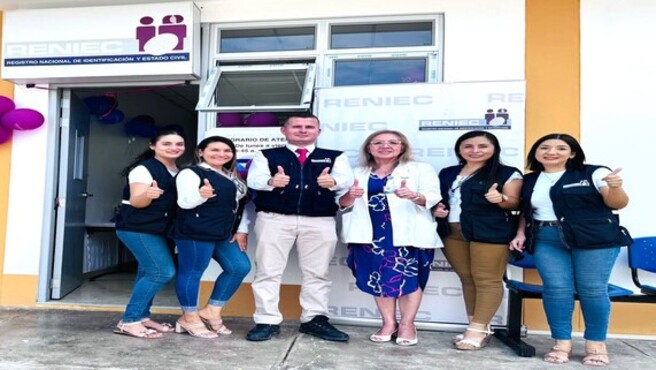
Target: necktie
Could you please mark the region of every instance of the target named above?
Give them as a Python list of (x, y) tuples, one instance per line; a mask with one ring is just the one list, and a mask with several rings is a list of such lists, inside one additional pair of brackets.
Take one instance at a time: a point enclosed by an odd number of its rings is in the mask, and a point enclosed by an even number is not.
[(308, 150), (305, 148), (298, 148), (297, 150), (296, 148), (296, 153), (300, 154), (299, 155), (298, 159), (301, 165), (303, 165), (305, 162), (307, 158), (307, 156)]

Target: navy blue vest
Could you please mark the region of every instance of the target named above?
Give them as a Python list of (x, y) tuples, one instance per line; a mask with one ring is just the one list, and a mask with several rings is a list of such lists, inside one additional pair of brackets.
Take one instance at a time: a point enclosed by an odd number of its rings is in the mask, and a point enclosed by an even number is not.
[[(594, 171), (603, 166), (586, 165), (583, 171), (566, 171), (558, 181), (551, 187), (550, 198), (553, 203), (554, 211), (560, 223), (559, 230), (564, 241), (569, 248), (584, 248), (589, 249), (615, 247), (620, 245), (621, 232), (617, 215), (613, 214), (612, 209), (605, 205), (603, 198), (594, 185), (592, 175)], [(525, 245), (529, 253), (533, 253), (536, 224), (532, 217), (533, 211), (531, 204), (531, 197), (540, 172), (536, 171), (525, 176), (522, 192), (523, 212), (526, 223), (526, 240)]]
[[(138, 208), (125, 204), (121, 204), (115, 226), (117, 230), (122, 230), (138, 232), (161, 235), (166, 235), (170, 225), (175, 215), (177, 195), (174, 178), (168, 171), (165, 165), (156, 159), (152, 158), (139, 163), (139, 165), (144, 165), (158, 185), (164, 192), (159, 198), (153, 199), (149, 206), (142, 208)], [(123, 193), (123, 200), (130, 200), (130, 192), (129, 181), (127, 180)]]
[[(461, 210), (460, 221), (463, 237), (469, 241), (503, 244), (510, 242), (516, 234), (517, 228), (517, 217), (509, 210), (504, 209), (488, 201), (485, 196), (491, 184), (487, 184), (485, 179), (475, 175), (462, 183), (460, 187), (461, 199)], [(458, 174), (462, 170), (463, 164), (442, 169), (439, 174), (442, 202), (448, 209), (449, 203), (449, 191)], [(501, 189), (506, 182), (515, 172), (521, 173), (517, 168), (501, 165), (492, 183), (497, 183)], [(438, 231), (445, 236), (449, 234), (447, 218), (438, 219)]]
[(216, 196), (208, 199), (202, 204), (192, 209), (186, 209), (178, 208), (174, 229), (172, 235), (176, 239), (211, 241), (223, 241), (231, 238), (233, 234), (233, 226), (235, 222), (238, 205), (236, 198), (237, 187), (233, 181), (211, 170), (197, 166), (187, 168), (200, 176), (199, 188), (203, 186), (204, 179), (208, 179), (215, 192)]
[(270, 212), (291, 215), (299, 215), (315, 217), (322, 217), (335, 216), (338, 208), (334, 198), (336, 192), (320, 187), (317, 182), (317, 178), (326, 167), (332, 170), (335, 160), (342, 152), (317, 148), (309, 155), (305, 163), (301, 166), (296, 155), (285, 147), (262, 150), (262, 152), (268, 161), (271, 177), (277, 172), (277, 166), (283, 167), (286, 175), (290, 176), (290, 182), (287, 186), (280, 188), (275, 188), (271, 191), (258, 191), (254, 199), (257, 211)]

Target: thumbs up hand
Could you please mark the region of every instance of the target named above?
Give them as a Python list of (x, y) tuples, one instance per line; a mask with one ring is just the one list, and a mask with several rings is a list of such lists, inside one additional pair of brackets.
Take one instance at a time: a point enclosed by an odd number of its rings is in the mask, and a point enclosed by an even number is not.
[(158, 199), (164, 192), (164, 190), (160, 189), (158, 186), (157, 181), (153, 181), (151, 185), (146, 189), (146, 197), (150, 199)]
[(277, 166), (277, 172), (273, 175), (269, 181), (269, 185), (277, 188), (282, 187), (284, 187), (288, 185), (290, 181), (290, 176), (286, 175), (282, 166)]
[(215, 192), (208, 179), (206, 177), (203, 182), (203, 187), (202, 185), (199, 189), (200, 196), (205, 199), (208, 199), (216, 196)]
[(437, 204), (437, 205), (433, 211), (433, 216), (437, 218), (444, 218), (448, 216), (449, 210), (447, 210), (445, 205), (441, 202)]
[(622, 179), (618, 174), (622, 169), (623, 168), (617, 168), (601, 180), (605, 181), (608, 184), (609, 188), (618, 188), (622, 187), (623, 180)]
[(363, 196), (364, 194), (364, 190), (363, 188), (359, 186), (359, 182), (356, 178), (353, 184), (350, 188), (348, 194), (353, 198), (358, 198)]
[(505, 200), (503, 194), (498, 191), (498, 183), (494, 183), (488, 190), (486, 194), (485, 193), (485, 198), (491, 203), (496, 204), (501, 203)]
[(410, 199), (416, 199), (420, 195), (407, 187), (407, 184), (405, 179), (400, 182), (400, 187), (393, 191), (399, 198)]
[(317, 179), (317, 182), (320, 187), (328, 189), (336, 185), (336, 180), (329, 174), (330, 168), (331, 167), (325, 167)]

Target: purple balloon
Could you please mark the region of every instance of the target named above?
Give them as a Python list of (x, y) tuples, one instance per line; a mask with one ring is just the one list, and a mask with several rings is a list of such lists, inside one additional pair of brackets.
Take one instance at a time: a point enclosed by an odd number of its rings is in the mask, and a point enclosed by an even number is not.
[(152, 116), (146, 115), (139, 115), (134, 117), (127, 123), (131, 124), (135, 124), (140, 125), (142, 124), (145, 125), (154, 126), (155, 124), (155, 120)]
[(1, 116), (15, 109), (15, 103), (9, 98), (4, 96), (0, 96), (0, 116)]
[(0, 123), (6, 127), (15, 130), (31, 130), (40, 127), (44, 122), (45, 118), (40, 112), (30, 109), (16, 109), (0, 117)]
[(84, 101), (90, 111), (93, 115), (101, 116), (110, 113), (118, 104), (118, 103), (115, 97), (106, 95), (101, 96), (93, 96), (85, 98)]
[(9, 129), (4, 127), (5, 126), (0, 126), (0, 144), (4, 143), (10, 140), (13, 134), (13, 131)]
[(225, 113), (218, 113), (216, 121), (217, 127), (237, 127), (243, 125), (243, 119), (240, 113), (227, 112)]
[(100, 122), (106, 124), (115, 124), (123, 121), (125, 117), (125, 114), (121, 111), (117, 109), (113, 109), (109, 114), (104, 115), (100, 118), (99, 119)]
[(245, 122), (245, 126), (260, 127), (265, 127), (278, 126), (279, 122), (278, 118), (274, 113), (266, 112), (256, 112), (248, 116)]

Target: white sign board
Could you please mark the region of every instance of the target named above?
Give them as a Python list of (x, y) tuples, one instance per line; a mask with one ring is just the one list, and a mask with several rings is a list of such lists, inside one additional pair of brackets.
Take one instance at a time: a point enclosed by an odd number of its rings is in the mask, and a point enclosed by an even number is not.
[[(439, 84), (413, 84), (333, 88), (317, 90), (316, 96), (316, 110), (321, 122), (322, 131), (318, 142), (321, 147), (346, 151), (355, 167), (360, 146), (367, 136), (376, 130), (389, 129), (401, 131), (409, 138), (415, 159), (431, 163), (437, 172), (445, 167), (457, 164), (454, 148), (456, 138), (470, 130), (489, 130), (499, 138), (503, 163), (522, 169), (524, 160), (525, 86), (524, 81), (500, 82)], [(441, 323), (467, 323), (460, 282), (441, 252), (436, 252), (431, 274), (417, 317), (418, 321)], [(346, 265), (347, 248), (339, 244), (331, 268), (332, 287), (330, 305), (331, 315), (337, 317), (367, 319), (381, 318), (372, 297), (357, 288), (351, 272)], [(505, 299), (491, 324), (501, 324), (505, 322), (507, 303)]]
[(2, 50), (2, 79), (20, 83), (74, 82), (80, 79), (93, 77), (99, 80), (120, 77), (133, 77), (145, 81), (197, 78), (200, 74), (200, 10), (192, 1), (160, 4), (142, 4), (119, 6), (4, 11)]
[(241, 161), (250, 160), (255, 153), (261, 150), (282, 146), (285, 146), (287, 142), (279, 127), (240, 127), (236, 128), (232, 127), (220, 127), (207, 130), (204, 137), (217, 136), (223, 136), (233, 141), (237, 150), (237, 158)]

